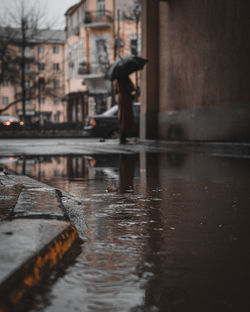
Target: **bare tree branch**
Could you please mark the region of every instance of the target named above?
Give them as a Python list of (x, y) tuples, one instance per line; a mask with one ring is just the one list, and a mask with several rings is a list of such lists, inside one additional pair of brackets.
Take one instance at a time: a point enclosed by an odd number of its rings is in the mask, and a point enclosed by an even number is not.
[(21, 102), (21, 99), (18, 99), (14, 101), (5, 106), (4, 108), (0, 109), (0, 115), (4, 112), (6, 111), (11, 107), (15, 105), (20, 102)]
[[(38, 65), (41, 60), (33, 57), (28, 58), (25, 53), (27, 48), (36, 46), (41, 38), (46, 41), (46, 30), (41, 28), (47, 22), (46, 13), (46, 6), (42, 5), (41, 1), (37, 1), (32, 4), (30, 0), (8, 0), (7, 18), (2, 28), (0, 24), (0, 83), (7, 79), (15, 89), (15, 100), (6, 106), (0, 109), (0, 114), (5, 111), (21, 102), (23, 103), (23, 114), (25, 117), (26, 101), (37, 99), (41, 96), (46, 96), (54, 98), (58, 98), (62, 96), (62, 90), (53, 88), (54, 79), (58, 79), (59, 72), (54, 72), (52, 64), (49, 57), (43, 56), (43, 62), (50, 68), (43, 72), (39, 70)], [(44, 80), (44, 89), (40, 90), (39, 82), (42, 77)], [(27, 90), (26, 83), (28, 80), (31, 85)]]

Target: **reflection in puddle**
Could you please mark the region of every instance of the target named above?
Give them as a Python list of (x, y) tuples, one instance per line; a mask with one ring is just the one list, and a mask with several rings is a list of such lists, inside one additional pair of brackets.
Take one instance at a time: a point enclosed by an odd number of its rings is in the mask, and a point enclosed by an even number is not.
[(66, 274), (52, 286), (51, 290), (34, 311), (130, 311), (134, 312), (177, 311), (243, 311), (250, 306), (248, 291), (250, 266), (249, 221), (250, 214), (249, 175), (250, 160), (208, 157), (198, 154), (175, 153), (128, 155), (104, 155), (59, 157), (20, 157), (14, 161), (0, 160), (6, 166), (20, 173), (28, 174), (35, 178), (80, 198), (88, 227), (88, 240), (83, 244), (81, 253), (73, 266), (67, 269)]

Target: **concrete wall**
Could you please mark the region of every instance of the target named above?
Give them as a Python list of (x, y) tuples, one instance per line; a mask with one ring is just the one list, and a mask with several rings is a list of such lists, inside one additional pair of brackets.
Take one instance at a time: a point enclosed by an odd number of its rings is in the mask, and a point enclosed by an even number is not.
[[(250, 90), (249, 86), (250, 74), (250, 64), (249, 60), (250, 50), (249, 32), (250, 26), (250, 2), (246, 0), (167, 0), (169, 1), (154, 2), (158, 9), (158, 30), (159, 34), (158, 47), (158, 56), (159, 60), (158, 71), (159, 83), (158, 138), (163, 139), (212, 140), (243, 140), (250, 138)], [(143, 4), (149, 7), (152, 1), (145, 0)], [(150, 18), (147, 18), (146, 24), (151, 24)], [(151, 39), (147, 35), (147, 40)]]
[(158, 97), (159, 93), (159, 75), (158, 71), (159, 65), (159, 22), (158, 1), (143, 0), (142, 3), (141, 31), (142, 39), (142, 56), (148, 60), (148, 63), (141, 73), (141, 100), (140, 131), (140, 137), (143, 139), (153, 139), (157, 137), (157, 123), (159, 99)]

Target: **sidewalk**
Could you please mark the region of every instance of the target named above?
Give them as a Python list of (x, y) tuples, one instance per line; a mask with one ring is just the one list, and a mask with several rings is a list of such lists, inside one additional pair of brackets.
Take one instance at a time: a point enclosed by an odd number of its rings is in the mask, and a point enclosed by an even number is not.
[[(0, 311), (13, 311), (14, 309), (29, 292), (34, 287), (47, 276), (49, 273), (69, 251), (73, 244), (78, 242), (79, 232), (81, 237), (86, 229), (83, 216), (83, 211), (80, 200), (28, 177), (2, 171), (0, 174), (0, 295)], [(70, 212), (66, 216), (66, 208)], [(69, 217), (73, 219), (69, 223)]]
[(128, 144), (124, 144), (120, 145), (118, 140), (107, 139), (105, 140), (101, 140), (97, 138), (53, 138), (49, 139), (43, 138), (34, 138), (32, 139), (0, 139), (0, 152), (2, 157), (26, 155), (87, 155), (105, 153), (123, 154), (134, 153), (147, 153), (176, 151), (183, 152), (192, 152), (218, 156), (233, 157), (250, 157), (250, 142), (239, 142), (189, 141), (167, 141), (135, 139), (130, 139)]

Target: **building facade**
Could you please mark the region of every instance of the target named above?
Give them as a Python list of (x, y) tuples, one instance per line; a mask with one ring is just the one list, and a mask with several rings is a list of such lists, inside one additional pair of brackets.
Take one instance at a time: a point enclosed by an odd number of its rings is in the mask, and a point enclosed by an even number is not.
[[(136, 53), (140, 55), (140, 21), (135, 16), (135, 8), (140, 4), (136, 1), (128, 0), (124, 5), (124, 1), (106, 0), (98, 0), (94, 1), (86, 0), (82, 0), (67, 10), (65, 14), (66, 18), (66, 29), (67, 37), (65, 45), (66, 72), (65, 79), (65, 85), (67, 106), (68, 120), (77, 121), (83, 121), (88, 114), (97, 114), (101, 113), (114, 104), (115, 100), (114, 91), (114, 87), (111, 82), (105, 79), (105, 73), (110, 64), (118, 57)], [(135, 81), (135, 74), (133, 78)]]
[[(81, 0), (67, 10), (65, 14), (66, 24), (65, 30), (40, 30), (25, 43), (25, 87), (26, 94), (25, 117), (32, 122), (38, 121), (42, 124), (46, 122), (83, 122), (89, 114), (100, 114), (115, 103), (114, 84), (105, 78), (106, 70), (113, 61), (120, 57), (132, 54), (141, 55), (140, 0), (127, 0), (126, 2), (119, 0)], [(16, 100), (17, 96), (22, 97), (22, 89), (18, 83), (5, 79), (0, 85), (0, 110)], [(9, 107), (3, 114), (15, 115), (23, 118), (24, 111), (21, 99), (17, 104)], [(18, 39), (13, 45), (16, 50), (17, 57), (21, 57), (22, 47), (21, 36), (19, 30)], [(140, 76), (133, 74), (132, 78), (139, 90)]]
[[(65, 34), (63, 30), (39, 30), (33, 35), (27, 34), (25, 43), (22, 42), (20, 30), (15, 30), (16, 34), (8, 43), (8, 48), (12, 53), (12, 57), (9, 62), (8, 66), (12, 66), (12, 75), (8, 69), (8, 74), (4, 75), (0, 85), (0, 110), (10, 106), (7, 110), (4, 110), (2, 114), (18, 116), (22, 119), (24, 119), (23, 113), (25, 113), (25, 119), (31, 122), (39, 122), (42, 124), (46, 122), (61, 122), (66, 120), (66, 112), (64, 102), (62, 101), (65, 91), (64, 80), (65, 67), (64, 52)], [(22, 97), (23, 99), (23, 92), (22, 83), (25, 87), (25, 108), (23, 108)], [(25, 44), (24, 57), (22, 55), (23, 44)], [(18, 103), (11, 105), (14, 102)]]

